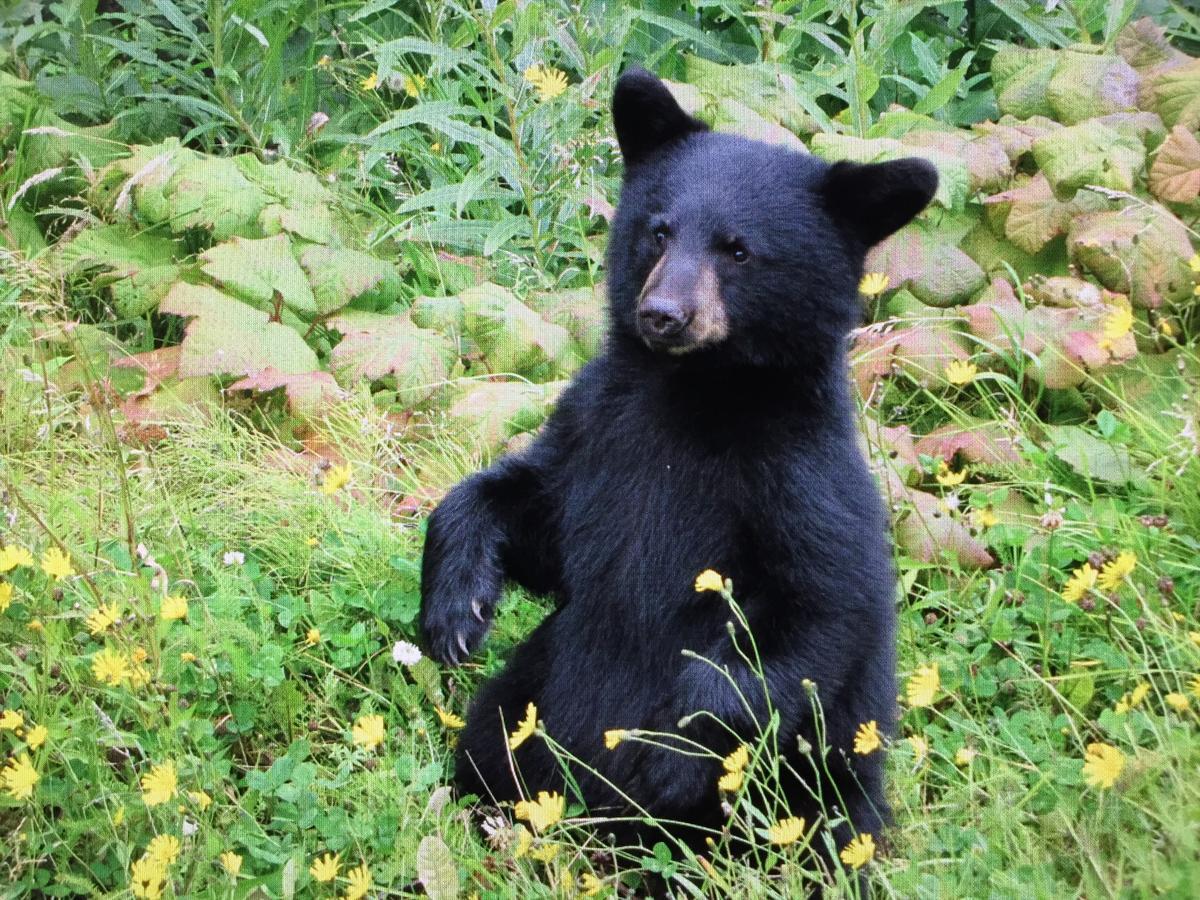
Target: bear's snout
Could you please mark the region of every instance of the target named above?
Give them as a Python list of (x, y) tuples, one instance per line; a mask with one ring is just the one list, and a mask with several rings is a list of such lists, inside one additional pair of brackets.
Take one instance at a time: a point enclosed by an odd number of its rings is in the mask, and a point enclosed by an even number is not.
[(652, 342), (660, 342), (678, 337), (691, 322), (695, 314), (694, 309), (689, 308), (679, 301), (670, 297), (655, 294), (649, 297), (642, 303), (638, 313), (639, 327), (643, 337)]

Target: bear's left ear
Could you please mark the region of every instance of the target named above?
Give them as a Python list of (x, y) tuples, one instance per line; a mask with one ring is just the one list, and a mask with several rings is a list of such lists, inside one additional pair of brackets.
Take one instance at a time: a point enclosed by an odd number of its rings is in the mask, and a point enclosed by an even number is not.
[(825, 176), (822, 189), (827, 210), (869, 248), (910, 222), (933, 199), (938, 183), (938, 174), (932, 163), (920, 158), (908, 158), (889, 162), (862, 164), (842, 161), (833, 164)]
[(688, 115), (679, 105), (663, 82), (645, 69), (633, 65), (620, 76), (614, 92), (612, 107), (614, 126), (622, 155), (627, 167), (632, 166), (665, 144), (694, 132), (709, 130), (706, 124)]

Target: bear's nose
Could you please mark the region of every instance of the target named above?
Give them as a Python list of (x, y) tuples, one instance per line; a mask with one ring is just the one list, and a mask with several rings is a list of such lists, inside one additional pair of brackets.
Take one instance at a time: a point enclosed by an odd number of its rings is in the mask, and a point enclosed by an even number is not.
[(650, 337), (667, 338), (674, 337), (684, 330), (692, 320), (694, 313), (686, 309), (679, 303), (668, 298), (652, 296), (645, 301), (639, 311), (639, 320), (643, 333)]

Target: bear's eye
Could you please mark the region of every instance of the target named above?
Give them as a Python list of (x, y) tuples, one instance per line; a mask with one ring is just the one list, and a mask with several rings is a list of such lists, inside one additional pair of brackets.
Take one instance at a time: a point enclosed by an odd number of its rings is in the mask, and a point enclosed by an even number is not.
[(655, 225), (653, 228), (653, 236), (657, 244), (661, 247), (665, 244), (669, 236), (669, 229), (664, 225)]
[(741, 244), (737, 242), (732, 242), (727, 248), (730, 255), (735, 263), (742, 264), (748, 261), (750, 255), (748, 250)]

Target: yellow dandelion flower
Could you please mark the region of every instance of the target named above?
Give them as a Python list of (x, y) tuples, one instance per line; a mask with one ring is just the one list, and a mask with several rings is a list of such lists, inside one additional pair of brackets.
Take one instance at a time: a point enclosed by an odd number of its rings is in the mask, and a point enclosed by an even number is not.
[(517, 839), (514, 848), (514, 858), (521, 858), (527, 854), (532, 844), (532, 837), (528, 829), (521, 825), (517, 825), (516, 828)]
[(319, 537), (311, 536), (305, 540), (306, 546), (311, 548), (318, 546), (319, 542)]
[(884, 273), (874, 272), (864, 274), (859, 285), (859, 293), (869, 297), (876, 297), (885, 291), (889, 287), (890, 281), (890, 276)]
[(360, 81), (360, 87), (363, 91), (368, 92), (373, 91), (377, 88), (379, 81), (377, 73), (373, 73)]
[(964, 746), (957, 751), (954, 758), (955, 764), (960, 767), (968, 767), (978, 755), (978, 751), (973, 748)]
[(0, 779), (4, 787), (15, 800), (25, 800), (31, 797), (35, 786), (41, 777), (33, 766), (27, 753), (22, 753), (19, 757), (9, 758), (6, 766), (0, 773)]
[(1193, 677), (1189, 684), (1189, 690), (1196, 698), (1200, 699), (1200, 675), (1198, 675)]
[(12, 584), (7, 582), (0, 582), (0, 613), (5, 613), (11, 604), (14, 591)]
[(882, 741), (878, 730), (876, 720), (859, 725), (855, 737), (854, 752), (861, 755), (868, 755), (882, 747)]
[(33, 619), (27, 624), (27, 629), (36, 633), (40, 633), (44, 631), (43, 623), (37, 619)]
[(367, 750), (372, 751), (384, 742), (386, 735), (384, 718), (378, 714), (367, 714), (359, 717), (355, 722), (352, 729), (352, 738), (354, 744)]
[(721, 575), (712, 569), (707, 569), (698, 575), (695, 581), (695, 592), (713, 591), (720, 592), (724, 590), (724, 580)]
[(584, 873), (579, 877), (578, 886), (579, 892), (584, 896), (596, 896), (603, 888), (603, 881), (595, 875), (591, 873)]
[(204, 790), (191, 790), (186, 793), (190, 801), (198, 807), (201, 812), (206, 811), (213, 802), (211, 797)]
[(550, 101), (562, 94), (568, 88), (568, 81), (565, 73), (555, 68), (541, 65), (532, 65), (523, 72), (525, 80), (531, 84), (537, 92), (541, 101)]
[(35, 564), (32, 553), (27, 549), (18, 545), (9, 545), (0, 550), (0, 573), (6, 573), (17, 567), (31, 567)]
[(327, 53), (319, 58), (316, 64), (317, 68), (328, 68), (332, 62), (331, 58)]
[(1186, 695), (1181, 693), (1171, 692), (1164, 695), (1164, 702), (1174, 710), (1179, 713), (1184, 713), (1190, 709), (1190, 700)]
[(160, 606), (160, 617), (165, 621), (172, 621), (186, 618), (188, 614), (188, 602), (187, 598), (181, 595), (175, 595), (164, 598)]
[(367, 894), (372, 884), (371, 874), (365, 862), (357, 867), (348, 871), (346, 876), (349, 882), (344, 895), (345, 900), (359, 900)]
[(340, 854), (325, 853), (324, 857), (316, 857), (310, 867), (310, 873), (315, 880), (322, 883), (328, 883), (336, 878), (340, 870)]
[(870, 862), (874, 857), (876, 848), (872, 835), (868, 833), (857, 835), (845, 848), (840, 851), (839, 855), (842, 862), (854, 869), (858, 869)]
[(946, 366), (944, 371), (948, 382), (953, 385), (961, 386), (973, 382), (978, 374), (978, 368), (974, 363), (957, 360), (953, 360)]
[(932, 706), (940, 687), (940, 676), (937, 662), (932, 664), (918, 667), (917, 671), (909, 678), (906, 684), (906, 697), (908, 704), (912, 707), (927, 707)]
[(0, 730), (5, 730), (18, 731), (24, 727), (24, 718), (22, 712), (15, 710), (4, 710), (0, 715)]
[(1128, 577), (1134, 570), (1137, 564), (1137, 556), (1131, 551), (1122, 551), (1115, 559), (1105, 564), (1101, 569), (1097, 579), (1097, 583), (1101, 590), (1108, 592), (1115, 591), (1124, 579)]
[(740, 744), (737, 748), (725, 757), (722, 762), (723, 768), (728, 772), (743, 772), (749, 761), (749, 747), (745, 744)]
[(178, 857), (181, 849), (181, 845), (179, 839), (173, 835), (163, 834), (153, 838), (146, 849), (145, 856), (159, 862), (165, 867), (172, 865)]
[(548, 863), (554, 859), (558, 854), (560, 850), (560, 845), (552, 843), (542, 843), (529, 851), (529, 856), (534, 859), (544, 863)]
[(740, 771), (733, 771), (722, 774), (718, 780), (718, 786), (720, 790), (729, 793), (733, 793), (740, 789), (744, 780), (744, 774)]
[(906, 738), (914, 757), (914, 762), (918, 765), (922, 763), (927, 757), (929, 753), (929, 746), (927, 741), (923, 736), (917, 735), (913, 735)]
[(993, 527), (999, 523), (999, 519), (991, 505), (978, 509), (974, 510), (972, 514), (973, 525), (974, 524), (983, 531)]
[(404, 89), (406, 94), (411, 98), (418, 98), (420, 94), (424, 89), (426, 84), (426, 78), (418, 74), (410, 74), (405, 76), (404, 81)]
[(144, 854), (140, 859), (132, 864), (130, 876), (130, 886), (134, 896), (146, 900), (157, 900), (161, 897), (167, 875), (166, 867), (159, 861)]
[(26, 744), (31, 749), (37, 749), (45, 743), (48, 737), (48, 728), (44, 725), (37, 725), (30, 728), (26, 735)]
[(1091, 786), (1106, 789), (1111, 788), (1119, 777), (1125, 765), (1125, 755), (1117, 748), (1107, 744), (1097, 742), (1088, 744), (1082, 771), (1086, 781)]
[(1099, 573), (1089, 563), (1085, 563), (1073, 572), (1063, 589), (1062, 596), (1065, 602), (1076, 603), (1095, 587)]
[(236, 879), (240, 873), (243, 857), (235, 852), (231, 851), (225, 851), (218, 856), (219, 860), (223, 868), (232, 878)]
[(197, 658), (196, 654), (186, 651), (180, 653), (180, 660), (184, 663), (192, 663), (196, 662)]
[(331, 466), (325, 473), (319, 489), (323, 494), (331, 496), (335, 494), (347, 485), (351, 479), (352, 470), (349, 463)]
[(94, 636), (101, 634), (114, 625), (120, 618), (121, 614), (120, 605), (115, 602), (108, 604), (102, 604), (87, 616), (86, 624), (90, 633)]
[(53, 577), (56, 581), (60, 581), (75, 574), (70, 558), (67, 554), (57, 547), (50, 547), (44, 553), (41, 560), (41, 568), (49, 576)]
[(131, 678), (130, 661), (126, 654), (113, 648), (106, 647), (93, 656), (91, 666), (94, 677), (103, 684), (117, 686)]
[(1192, 273), (1200, 275), (1200, 253), (1199, 253), (1192, 256), (1188, 261), (1188, 266)]
[(1188, 638), (1191, 643), (1200, 648), (1200, 631), (1188, 631)]
[(1114, 711), (1119, 714), (1123, 714), (1140, 705), (1148, 695), (1150, 690), (1150, 685), (1146, 682), (1140, 682), (1132, 691), (1125, 694), (1119, 699), (1114, 708)]
[(434, 709), (443, 727), (452, 730), (456, 730), (465, 727), (465, 721), (459, 716), (435, 705)]
[(795, 843), (804, 833), (806, 823), (804, 819), (799, 817), (790, 817), (779, 820), (768, 828), (768, 838), (772, 844), (784, 846)]
[(176, 768), (173, 762), (169, 761), (161, 764), (152, 766), (151, 771), (142, 777), (140, 783), (145, 805), (152, 806), (167, 802), (176, 796), (178, 785)]
[(608, 750), (614, 750), (624, 739), (628, 737), (628, 731), (625, 729), (609, 729), (604, 732), (604, 741), (605, 745)]
[(320, 643), (322, 639), (322, 635), (319, 629), (315, 627), (311, 627), (307, 631), (304, 642), (306, 646), (312, 647)]
[(509, 740), (509, 750), (515, 750), (529, 738), (534, 732), (536, 727), (537, 711), (536, 706), (532, 703), (528, 703), (525, 716), (518, 724), (517, 729), (511, 733)]
[(118, 806), (112, 817), (112, 823), (114, 827), (120, 827), (124, 822), (126, 810), (124, 804)]
[(969, 472), (967, 466), (956, 472), (950, 469), (949, 464), (944, 460), (939, 461), (937, 472), (935, 477), (938, 484), (948, 487), (956, 486), (962, 484)]
[(1102, 339), (1098, 342), (1101, 349), (1110, 350), (1115, 342), (1131, 332), (1134, 321), (1131, 307), (1126, 304), (1122, 304), (1105, 317), (1102, 323)]
[(514, 805), (514, 814), (517, 818), (528, 821), (535, 832), (540, 833), (545, 831), (561, 819), (565, 810), (565, 797), (555, 792), (538, 791), (537, 800), (522, 800)]

